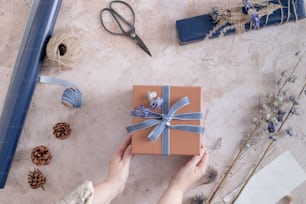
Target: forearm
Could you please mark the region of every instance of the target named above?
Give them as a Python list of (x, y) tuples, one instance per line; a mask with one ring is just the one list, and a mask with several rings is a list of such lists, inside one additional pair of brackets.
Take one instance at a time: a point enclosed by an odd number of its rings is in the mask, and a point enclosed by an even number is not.
[(177, 188), (173, 187), (170, 186), (165, 192), (162, 196), (158, 202), (158, 204), (170, 204), (168, 203), (175, 204), (180, 204), (182, 203), (184, 191), (181, 190)]
[(107, 182), (103, 182), (94, 186), (95, 191), (94, 192), (93, 204), (106, 204), (110, 203), (119, 193), (117, 189), (109, 183)]

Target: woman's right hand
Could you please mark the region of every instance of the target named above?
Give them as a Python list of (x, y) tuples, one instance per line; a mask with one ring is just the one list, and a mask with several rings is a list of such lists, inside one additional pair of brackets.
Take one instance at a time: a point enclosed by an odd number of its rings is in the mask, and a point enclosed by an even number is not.
[(173, 187), (177, 188), (182, 191), (184, 191), (194, 183), (198, 180), (205, 175), (207, 168), (208, 164), (208, 160), (209, 154), (206, 148), (202, 145), (201, 144), (201, 148), (200, 155), (196, 156), (193, 156), (190, 161), (188, 161), (185, 165), (181, 167), (171, 179), (169, 187)]
[(193, 156), (190, 161), (189, 161), (176, 172), (171, 179), (169, 185), (167, 189), (160, 199), (158, 203), (159, 204), (181, 204), (183, 199), (183, 195), (186, 189), (189, 187), (198, 180), (205, 175), (207, 169), (208, 163), (208, 152), (206, 148), (202, 145), (201, 146), (201, 150), (200, 155), (196, 156)]

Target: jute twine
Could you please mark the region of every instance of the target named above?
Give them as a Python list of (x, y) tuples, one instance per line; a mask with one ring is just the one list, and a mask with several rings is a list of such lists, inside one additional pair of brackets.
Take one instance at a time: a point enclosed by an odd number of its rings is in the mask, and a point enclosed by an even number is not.
[(46, 53), (48, 58), (49, 59), (55, 62), (59, 65), (60, 68), (71, 68), (79, 62), (81, 57), (81, 49), (80, 42), (78, 38), (72, 35), (68, 34), (59, 34), (54, 36), (52, 36), (47, 45)]

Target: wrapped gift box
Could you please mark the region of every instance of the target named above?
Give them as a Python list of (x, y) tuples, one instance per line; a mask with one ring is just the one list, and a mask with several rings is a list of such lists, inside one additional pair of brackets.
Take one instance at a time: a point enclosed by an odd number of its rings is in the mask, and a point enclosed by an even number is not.
[[(255, 9), (259, 16), (255, 28), (252, 25), (252, 21), (250, 17), (248, 21), (248, 14), (243, 3), (233, 8), (223, 8), (219, 9), (218, 14), (224, 17), (221, 23), (214, 22), (211, 16), (212, 10), (210, 14), (206, 14), (189, 18), (181, 19), (176, 21), (176, 26), (179, 40), (181, 45), (205, 39), (211, 39), (237, 32), (239, 33), (254, 30), (268, 26), (281, 24), (293, 21), (304, 19), (306, 16), (304, 0), (281, 0), (259, 1), (245, 0), (242, 2), (249, 2), (253, 4), (253, 12)], [(237, 19), (237, 22), (231, 20), (231, 16), (233, 16)], [(230, 16), (226, 17), (223, 13), (226, 11)], [(221, 8), (217, 3), (214, 8)]]
[[(189, 87), (167, 86), (133, 86), (133, 106), (134, 110), (141, 106), (150, 107), (150, 103), (147, 94), (149, 91), (153, 91), (157, 92), (157, 96), (164, 99), (163, 105), (161, 109), (151, 109), (152, 112), (156, 112), (161, 115), (165, 115), (165, 112), (169, 112), (164, 108), (168, 105), (168, 110), (172, 108), (175, 103), (179, 101), (181, 102), (185, 99), (189, 99), (189, 103), (178, 109), (174, 115), (181, 115), (195, 114), (199, 118), (190, 120), (182, 120), (173, 118), (168, 124), (172, 124), (164, 128), (168, 128), (167, 139), (163, 131), (155, 141), (149, 141), (148, 136), (158, 125), (138, 130), (131, 130), (132, 128), (128, 127), (128, 132), (131, 132), (132, 140), (132, 153), (137, 154), (153, 154), (176, 155), (199, 155), (200, 151), (200, 134), (204, 133), (204, 128), (200, 126), (202, 116), (201, 111), (201, 87)], [(145, 118), (141, 117), (134, 117), (132, 120), (133, 126), (138, 126), (134, 124), (138, 124), (153, 118), (150, 116)], [(186, 131), (179, 128), (176, 129), (171, 126), (180, 125), (193, 127), (193, 131)], [(159, 119), (161, 123), (163, 120), (163, 116)]]

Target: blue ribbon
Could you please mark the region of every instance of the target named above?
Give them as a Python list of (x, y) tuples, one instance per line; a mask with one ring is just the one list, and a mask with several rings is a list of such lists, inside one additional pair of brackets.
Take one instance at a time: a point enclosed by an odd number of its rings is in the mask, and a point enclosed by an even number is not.
[(62, 96), (62, 103), (66, 106), (70, 107), (77, 108), (81, 107), (82, 103), (82, 94), (80, 90), (73, 84), (67, 81), (55, 78), (44, 76), (39, 76), (38, 81), (39, 82), (43, 83), (59, 85), (67, 87), (64, 92)]
[(204, 133), (204, 127), (192, 125), (181, 124), (175, 125), (171, 125), (171, 121), (174, 119), (179, 120), (199, 120), (203, 118), (203, 114), (199, 112), (190, 113), (176, 114), (177, 111), (190, 103), (188, 97), (185, 97), (176, 102), (171, 108), (170, 106), (170, 86), (163, 86), (162, 93), (164, 100), (162, 111), (162, 113), (158, 113), (151, 111), (145, 116), (145, 115), (140, 116), (138, 112), (134, 109), (131, 113), (132, 116), (136, 117), (149, 118), (143, 122), (137, 123), (127, 127), (128, 134), (133, 132), (151, 127), (156, 126), (150, 133), (147, 138), (151, 141), (156, 141), (162, 134), (162, 155), (170, 155), (170, 128), (179, 130), (192, 132), (202, 134)]

